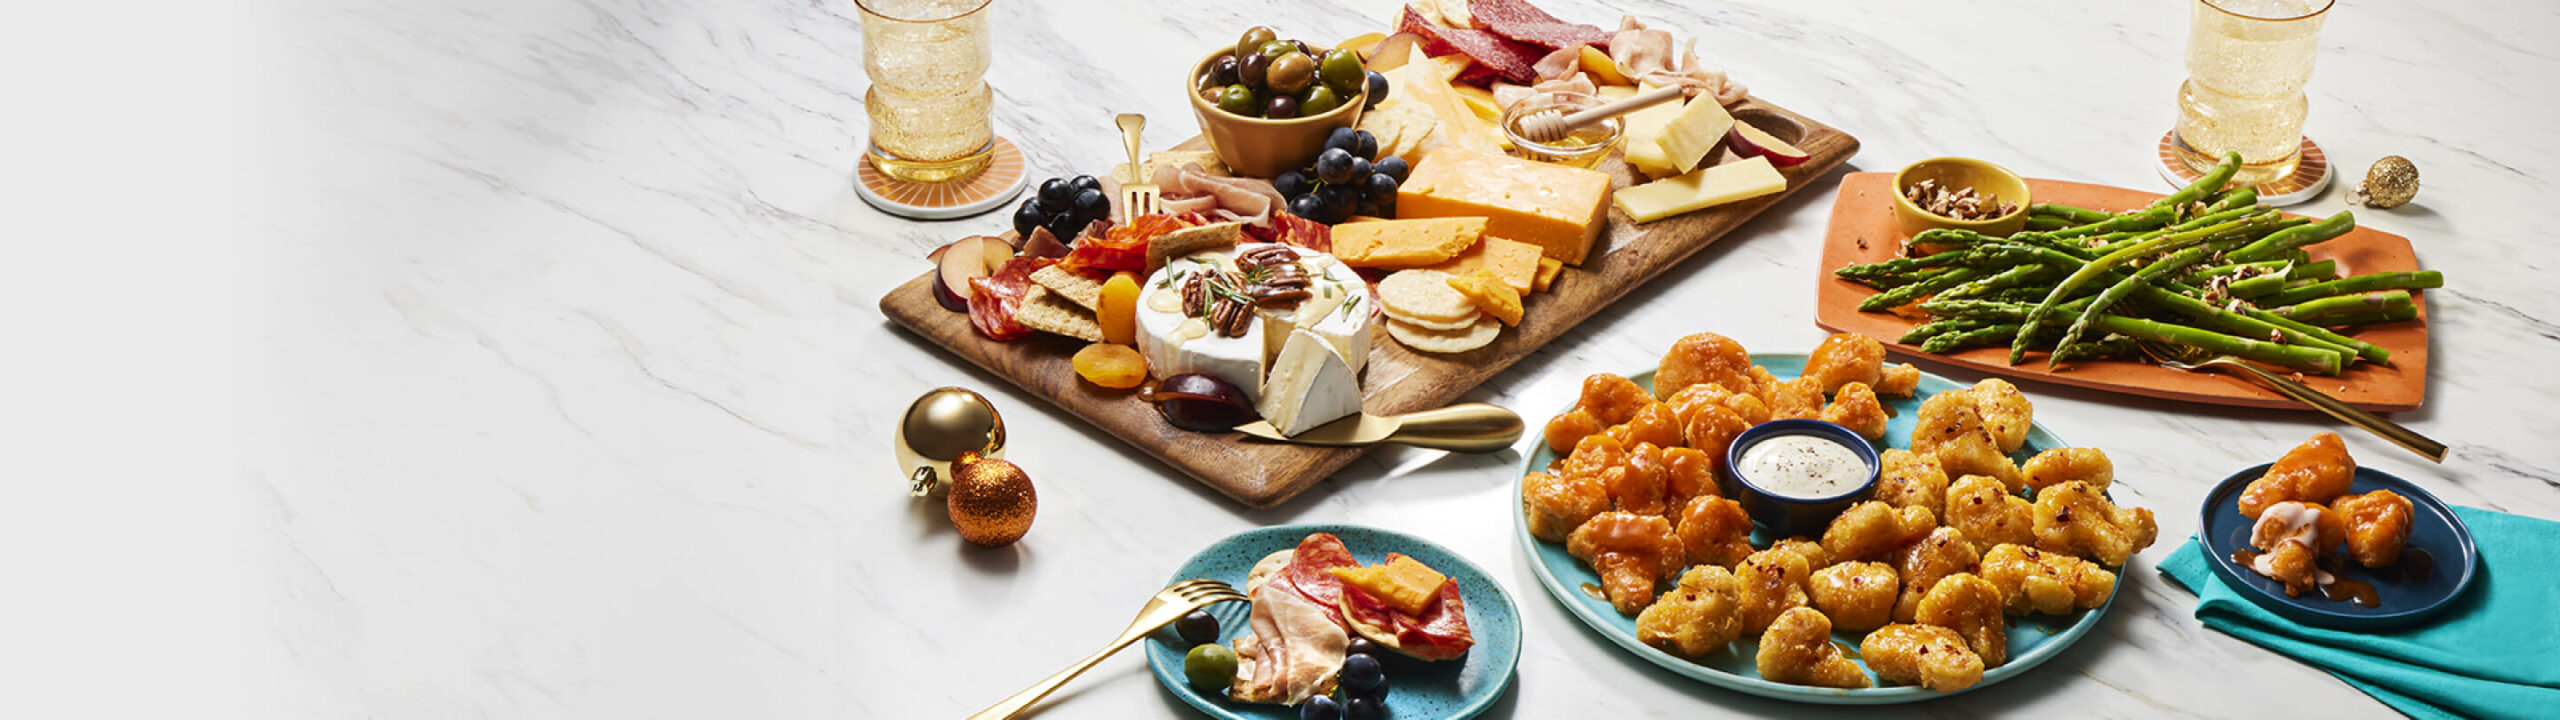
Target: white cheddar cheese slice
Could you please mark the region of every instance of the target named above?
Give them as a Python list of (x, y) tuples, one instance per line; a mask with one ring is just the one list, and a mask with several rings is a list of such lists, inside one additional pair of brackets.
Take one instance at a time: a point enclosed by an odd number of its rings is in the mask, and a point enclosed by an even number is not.
[(1360, 393), (1354, 372), (1328, 342), (1305, 330), (1293, 331), (1272, 364), (1270, 375), (1255, 409), (1284, 436), (1293, 436), (1315, 427), (1360, 412)]
[[(1668, 153), (1659, 145), (1659, 140), (1673, 119), (1679, 115), (1683, 106), (1681, 102), (1664, 102), (1637, 110), (1623, 116), (1625, 141), (1624, 150), (1626, 161), (1648, 177), (1659, 178), (1680, 174), (1672, 165)], [(1656, 89), (1656, 85), (1648, 84), (1643, 87), (1644, 92)]]
[(1672, 119), (1657, 142), (1677, 171), (1684, 172), (1697, 169), (1704, 158), (1723, 143), (1734, 122), (1733, 118), (1711, 94), (1702, 96), (1685, 104), (1678, 115)]
[(1766, 158), (1754, 157), (1742, 161), (1713, 166), (1675, 177), (1626, 188), (1615, 192), (1614, 204), (1640, 224), (1709, 207), (1782, 192), (1787, 188), (1787, 181)]

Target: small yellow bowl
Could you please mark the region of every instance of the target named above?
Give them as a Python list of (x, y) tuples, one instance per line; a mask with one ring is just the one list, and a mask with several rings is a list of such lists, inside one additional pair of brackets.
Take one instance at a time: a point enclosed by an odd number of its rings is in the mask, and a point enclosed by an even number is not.
[(1307, 166), (1322, 149), (1325, 141), (1334, 128), (1355, 127), (1366, 100), (1366, 89), (1344, 100), (1342, 105), (1323, 114), (1280, 120), (1246, 117), (1226, 112), (1207, 100), (1199, 89), (1199, 80), (1212, 62), (1233, 52), (1222, 48), (1203, 57), (1184, 78), (1184, 89), (1211, 149), (1228, 168), (1240, 176), (1268, 178)]
[[(1938, 157), (1912, 163), (1895, 174), (1893, 185), (1896, 218), (1906, 237), (1934, 228), (1970, 230), (1984, 235), (2005, 237), (2022, 230), (2031, 198), (2026, 182), (2015, 173), (1997, 164), (1964, 157)], [(1977, 220), (1962, 220), (1929, 212), (1912, 203), (1904, 192), (1921, 181), (1933, 181), (1937, 186), (1951, 189), (1972, 188), (1976, 193), (1991, 195), (1999, 200), (2014, 203), (2015, 210), (1999, 216)]]

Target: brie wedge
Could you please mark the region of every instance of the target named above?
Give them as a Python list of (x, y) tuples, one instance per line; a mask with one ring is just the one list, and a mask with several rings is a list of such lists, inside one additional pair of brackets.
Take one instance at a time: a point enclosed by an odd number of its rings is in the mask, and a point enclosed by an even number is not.
[[(1249, 243), (1230, 250), (1209, 251), (1170, 260), (1142, 286), (1137, 311), (1139, 329), (1137, 346), (1158, 379), (1184, 373), (1210, 374), (1234, 383), (1274, 426), (1289, 434), (1359, 410), (1357, 374), (1364, 368), (1378, 316), (1376, 303), (1356, 271), (1328, 254), (1293, 248), (1308, 279), (1309, 297), (1292, 306), (1254, 308), (1243, 334), (1233, 338), (1215, 333), (1197, 309), (1183, 307), (1182, 288), (1193, 275), (1238, 271), (1234, 258), (1260, 245)], [(1282, 368), (1298, 335), (1307, 335), (1317, 350), (1341, 367), (1340, 388), (1313, 391), (1313, 375), (1324, 373), (1314, 355), (1306, 355), (1301, 369)], [(1285, 404), (1290, 417), (1323, 415), (1294, 429), (1277, 414)], [(1308, 400), (1309, 392), (1320, 392), (1333, 399)], [(1347, 411), (1330, 406), (1348, 396)]]
[(1355, 375), (1343, 358), (1324, 340), (1305, 330), (1295, 330), (1273, 362), (1257, 411), (1284, 436), (1293, 436), (1325, 423), (1360, 412), (1360, 393)]

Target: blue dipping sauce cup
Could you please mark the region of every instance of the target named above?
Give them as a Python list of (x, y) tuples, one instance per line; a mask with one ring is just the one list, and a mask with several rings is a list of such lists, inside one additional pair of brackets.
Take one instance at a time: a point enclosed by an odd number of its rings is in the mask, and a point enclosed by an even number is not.
[[(1802, 536), (1818, 539), (1831, 521), (1847, 507), (1872, 498), (1880, 475), (1880, 457), (1867, 440), (1839, 424), (1809, 419), (1786, 419), (1757, 424), (1736, 437), (1723, 460), (1723, 478), (1720, 484), (1727, 496), (1734, 497), (1756, 524), (1772, 533), (1774, 538)], [(1810, 435), (1830, 440), (1854, 452), (1867, 466), (1862, 481), (1847, 492), (1829, 497), (1803, 498), (1782, 495), (1764, 488), (1740, 471), (1740, 461), (1751, 447), (1767, 439), (1797, 435)]]

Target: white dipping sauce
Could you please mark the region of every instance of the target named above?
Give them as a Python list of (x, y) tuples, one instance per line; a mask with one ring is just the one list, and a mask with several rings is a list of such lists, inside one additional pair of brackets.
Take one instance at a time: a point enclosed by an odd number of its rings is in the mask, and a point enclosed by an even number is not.
[(1772, 494), (1796, 498), (1826, 498), (1848, 493), (1864, 483), (1869, 467), (1860, 455), (1827, 437), (1810, 434), (1792, 434), (1773, 437), (1755, 443), (1744, 452), (1738, 471), (1756, 486)]

